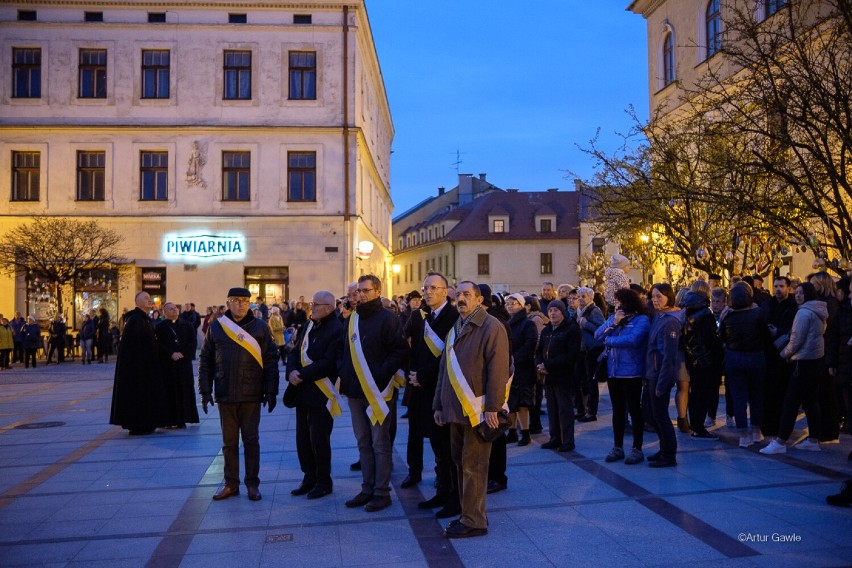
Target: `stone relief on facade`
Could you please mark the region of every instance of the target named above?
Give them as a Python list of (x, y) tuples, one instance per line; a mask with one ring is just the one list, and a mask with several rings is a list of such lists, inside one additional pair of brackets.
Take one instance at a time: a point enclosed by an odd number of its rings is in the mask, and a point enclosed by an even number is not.
[(206, 150), (200, 145), (198, 141), (194, 141), (192, 145), (192, 151), (188, 161), (186, 176), (185, 180), (188, 186), (198, 186), (206, 190), (206, 182), (202, 176), (202, 169), (206, 162)]

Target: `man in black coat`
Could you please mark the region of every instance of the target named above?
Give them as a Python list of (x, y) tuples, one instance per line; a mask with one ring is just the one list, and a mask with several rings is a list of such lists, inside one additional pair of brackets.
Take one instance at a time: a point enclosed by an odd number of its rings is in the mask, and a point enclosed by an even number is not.
[(173, 302), (168, 302), (162, 307), (165, 319), (154, 328), (158, 344), (160, 363), (166, 395), (169, 428), (185, 428), (187, 423), (199, 423), (199, 416), (197, 411), (192, 364), (197, 344), (197, 338), (195, 330), (189, 322), (179, 319), (179, 308)]
[(306, 494), (308, 499), (320, 498), (332, 492), (330, 439), (335, 417), (341, 414), (337, 380), (337, 365), (343, 353), (344, 329), (336, 314), (334, 295), (327, 290), (314, 293), (310, 321), (299, 330), (295, 343), (296, 347), (289, 353), (286, 363), (286, 375), (289, 383), (284, 396), (285, 405), (296, 407), (296, 437), (297, 453), (303, 476), (301, 484), (290, 493), (295, 496)]
[(774, 280), (773, 287), (774, 296), (760, 304), (760, 309), (766, 319), (773, 342), (764, 349), (767, 368), (766, 376), (769, 380), (764, 381), (764, 418), (761, 427), (762, 434), (767, 437), (777, 436), (783, 404), (793, 367), (780, 357), (780, 349), (776, 348), (775, 343), (779, 345), (785, 344), (789, 337), (798, 306), (794, 297), (790, 292), (790, 280), (785, 276), (780, 276)]
[(152, 306), (151, 296), (145, 292), (139, 292), (135, 298), (136, 308), (127, 314), (124, 330), (121, 337), (115, 371), (110, 423), (128, 430), (130, 435), (139, 435), (150, 434), (158, 427), (169, 425), (165, 408), (165, 397), (159, 363), (156, 337), (148, 313)]
[(224, 474), (225, 486), (212, 497), (216, 501), (239, 495), (239, 437), (243, 438), (245, 473), (244, 481), (251, 501), (261, 500), (259, 489), (259, 469), (260, 465), (259, 428), (261, 405), (267, 405), (270, 413), (276, 405), (279, 383), (278, 350), (269, 327), (264, 321), (255, 318), (250, 311), (250, 292), (244, 288), (231, 288), (228, 293), (227, 311), (210, 325), (200, 355), (198, 384), (204, 412), (208, 413), (208, 404), (218, 403), (223, 440)]
[(347, 339), (340, 371), (341, 391), (347, 398), (352, 417), (353, 429), (358, 445), (362, 475), (362, 488), (359, 494), (345, 503), (348, 508), (363, 506), (367, 512), (375, 512), (390, 507), (390, 479), (392, 464), (391, 426), (395, 418), (397, 394), (394, 382), (395, 373), (406, 365), (409, 347), (402, 333), (398, 318), (391, 311), (384, 309), (381, 296), (381, 281), (375, 275), (363, 275), (358, 280), (359, 302), (356, 311), (350, 316), (345, 333)]
[(417, 504), (420, 509), (443, 507), (437, 514), (438, 518), (456, 517), (460, 512), (457, 469), (453, 464), (450, 449), (450, 428), (448, 424), (439, 427), (435, 424), (432, 406), (436, 390), (441, 356), (444, 348), (444, 342), (458, 317), (458, 310), (449, 304), (447, 297), (448, 282), (441, 273), (429, 273), (423, 284), (425, 307), (412, 313), (407, 325), (405, 335), (411, 338), (411, 353), (407, 392), (410, 391), (409, 406), (409, 426), (407, 450), (408, 475), (402, 483), (403, 488), (412, 487), (421, 480), (423, 465), (423, 440), (428, 437), (436, 460), (437, 480), (435, 497)]

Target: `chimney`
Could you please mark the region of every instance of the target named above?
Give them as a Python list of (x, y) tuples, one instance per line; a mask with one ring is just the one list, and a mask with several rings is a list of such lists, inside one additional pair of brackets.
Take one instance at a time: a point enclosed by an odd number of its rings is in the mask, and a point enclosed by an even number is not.
[(439, 187), (438, 190), (438, 196), (443, 196), (445, 192), (445, 187)]
[(517, 188), (507, 188), (506, 192), (515, 193), (519, 191)]
[(548, 187), (547, 192), (557, 192), (559, 191), (558, 188), (549, 188)]
[(458, 186), (458, 204), (463, 205), (472, 201), (473, 199), (472, 174), (458, 174), (459, 181)]
[(483, 182), (487, 182), (486, 178), (487, 174), (485, 173), (480, 173), (479, 176), (479, 180)]

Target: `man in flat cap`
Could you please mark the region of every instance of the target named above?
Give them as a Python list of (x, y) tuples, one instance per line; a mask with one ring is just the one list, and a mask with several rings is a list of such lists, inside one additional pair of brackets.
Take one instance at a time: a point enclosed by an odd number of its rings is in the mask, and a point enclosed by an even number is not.
[(268, 405), (269, 413), (274, 409), (279, 386), (278, 351), (268, 325), (252, 315), (250, 308), (250, 291), (244, 288), (231, 288), (228, 293), (227, 310), (223, 316), (211, 323), (201, 351), (199, 369), (199, 392), (205, 414), (214, 400), (218, 403), (223, 440), (224, 472), (225, 486), (212, 497), (216, 501), (239, 495), (239, 438), (241, 435), (244, 448), (245, 482), (250, 500), (256, 501), (262, 499), (259, 490), (259, 426), (261, 405)]

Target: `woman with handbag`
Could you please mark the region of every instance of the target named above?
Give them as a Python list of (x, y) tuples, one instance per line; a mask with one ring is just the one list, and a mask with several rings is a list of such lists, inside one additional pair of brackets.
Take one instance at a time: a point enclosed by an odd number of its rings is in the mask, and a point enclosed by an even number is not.
[[(614, 446), (605, 459), (606, 463), (624, 460), (627, 465), (637, 464), (645, 460), (642, 450), (644, 431), (644, 423), (641, 407), (642, 382), (645, 369), (645, 355), (650, 324), (647, 316), (643, 299), (632, 289), (622, 288), (614, 293), (615, 311), (595, 333), (595, 339), (605, 341), (605, 359), (600, 362), (606, 365), (608, 378), (607, 382), (613, 411), (612, 417)], [(626, 416), (629, 411), (631, 418), (633, 441), (632, 448), (626, 456), (623, 447)]]
[(811, 451), (820, 451), (819, 441), (821, 414), (818, 398), (819, 379), (824, 370), (824, 358), (825, 350), (824, 333), (829, 314), (826, 303), (819, 300), (815, 287), (810, 282), (805, 282), (796, 287), (795, 298), (799, 306), (794, 319), (789, 341), (781, 353), (782, 358), (793, 363), (794, 367), (787, 389), (783, 406), (779, 428), (779, 436), (759, 451), (764, 454), (786, 454), (788, 440), (794, 428), (799, 407), (804, 408), (808, 423), (809, 437), (795, 447), (799, 449)]

